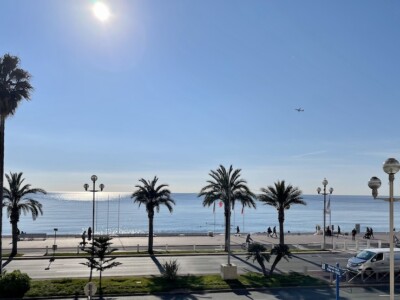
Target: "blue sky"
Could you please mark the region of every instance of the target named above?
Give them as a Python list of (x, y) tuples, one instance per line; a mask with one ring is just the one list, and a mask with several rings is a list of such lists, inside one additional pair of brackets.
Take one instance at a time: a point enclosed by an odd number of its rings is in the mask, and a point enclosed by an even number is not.
[[(325, 176), (337, 194), (370, 194), (367, 182), (371, 176), (379, 176), (384, 183), (381, 193), (387, 193), (387, 176), (382, 170), (382, 162), (389, 157), (400, 157), (399, 111), (400, 95), (400, 1), (210, 1), (154, 0), (132, 1), (124, 0), (104, 1), (111, 10), (111, 18), (104, 23), (96, 19), (91, 9), (95, 1), (1, 0), (0, 54), (9, 53), (21, 57), (21, 67), (33, 74), (32, 83), (35, 89), (30, 102), (22, 102), (15, 116), (6, 121), (5, 171), (23, 171), (28, 182), (50, 191), (80, 191), (92, 174), (96, 174), (109, 191), (131, 192), (141, 177), (149, 179), (156, 175), (175, 192), (198, 192), (208, 178), (208, 172), (222, 164), (242, 169), (242, 174), (255, 193), (280, 179), (299, 187), (307, 194), (313, 194)], [(305, 112), (295, 112), (296, 107), (303, 107)]]

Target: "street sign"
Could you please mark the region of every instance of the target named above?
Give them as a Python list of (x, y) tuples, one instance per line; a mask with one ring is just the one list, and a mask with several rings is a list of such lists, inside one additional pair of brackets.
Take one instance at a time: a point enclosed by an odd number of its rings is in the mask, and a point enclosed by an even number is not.
[(332, 265), (326, 264), (322, 264), (322, 269), (328, 272), (334, 273), (335, 274), (339, 276), (342, 276), (345, 272), (345, 270), (341, 269), (338, 267)]
[(334, 273), (336, 276), (336, 300), (338, 300), (340, 299), (339, 292), (340, 291), (339, 286), (340, 279), (343, 274), (344, 276), (345, 270), (341, 269), (340, 270), (339, 263), (337, 263), (336, 266), (331, 265), (327, 264), (322, 264), (321, 267), (324, 270), (328, 272)]

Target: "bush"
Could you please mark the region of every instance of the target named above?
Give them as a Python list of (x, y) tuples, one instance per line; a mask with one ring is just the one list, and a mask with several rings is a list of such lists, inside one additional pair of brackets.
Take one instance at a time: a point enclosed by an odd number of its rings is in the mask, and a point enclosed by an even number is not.
[(164, 272), (163, 270), (163, 277), (167, 279), (172, 281), (176, 280), (179, 267), (179, 265), (177, 262), (177, 260), (172, 260), (168, 262), (165, 262), (163, 265)]
[(31, 279), (26, 273), (22, 273), (18, 270), (14, 270), (13, 272), (4, 274), (0, 279), (0, 298), (22, 298), (26, 292), (30, 289), (30, 283)]

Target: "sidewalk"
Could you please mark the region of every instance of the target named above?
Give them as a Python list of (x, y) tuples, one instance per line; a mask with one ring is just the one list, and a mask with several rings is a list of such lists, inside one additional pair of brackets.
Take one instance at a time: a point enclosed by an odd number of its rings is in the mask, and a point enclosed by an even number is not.
[[(168, 236), (154, 236), (154, 247), (156, 251), (191, 250), (222, 250), (224, 245), (224, 234), (217, 234), (214, 236), (192, 236), (188, 235)], [(48, 236), (46, 239), (22, 240), (18, 242), (18, 250), (26, 255), (33, 256), (43, 256), (46, 252), (46, 248), (51, 254), (53, 245), (56, 243), (58, 252), (66, 252), (77, 253), (79, 243), (83, 240), (74, 236), (66, 236), (57, 237), (55, 242), (53, 236)], [(285, 236), (285, 244), (291, 245), (294, 248), (320, 250), (323, 239), (323, 235), (315, 235), (310, 233), (300, 234), (291, 234), (287, 233)], [(122, 251), (137, 251), (138, 247), (140, 251), (146, 251), (149, 238), (145, 236), (137, 237), (122, 237), (114, 236), (112, 242), (114, 247)], [(363, 239), (361, 233), (356, 236), (357, 243), (365, 248), (368, 242), (371, 247), (378, 247), (379, 241), (381, 241), (381, 247), (388, 247), (388, 234), (384, 233), (376, 233), (373, 239), (369, 240)], [(326, 236), (326, 249), (332, 249), (334, 243), (337, 249), (343, 248), (344, 243), (355, 250), (355, 241), (352, 241), (351, 236), (330, 237)], [(252, 235), (253, 241), (267, 245), (269, 248), (279, 243), (279, 238), (268, 237), (267, 234), (260, 233)], [(240, 235), (231, 235), (231, 245), (232, 249), (239, 249), (246, 239), (246, 234)], [(11, 237), (5, 237), (3, 240), (3, 251), (8, 252), (11, 248)]]

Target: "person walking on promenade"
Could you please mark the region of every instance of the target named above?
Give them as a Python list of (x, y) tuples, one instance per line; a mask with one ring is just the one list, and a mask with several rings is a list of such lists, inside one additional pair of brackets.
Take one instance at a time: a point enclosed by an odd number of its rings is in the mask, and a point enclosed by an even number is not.
[(240, 235), (240, 229), (238, 225), (236, 229), (236, 233), (239, 237)]
[(93, 228), (89, 227), (88, 230), (87, 234), (88, 232), (88, 240), (90, 241), (92, 237), (92, 229)]
[(340, 234), (341, 236), (341, 230), (340, 226), (338, 226), (337, 235), (338, 238), (339, 236)]
[(355, 228), (353, 228), (352, 233), (352, 240), (355, 240), (355, 237), (357, 232)]
[(272, 236), (276, 238), (277, 238), (277, 234), (276, 227), (275, 225), (273, 228), (273, 231)]
[(370, 227), (370, 234), (371, 238), (374, 238), (373, 231), (372, 227)]
[(82, 240), (81, 245), (82, 245), (82, 249), (84, 249), (86, 244), (86, 231), (83, 231), (82, 235), (81, 236)]
[(268, 237), (271, 237), (272, 236), (272, 232), (271, 227), (268, 227), (267, 231)]

